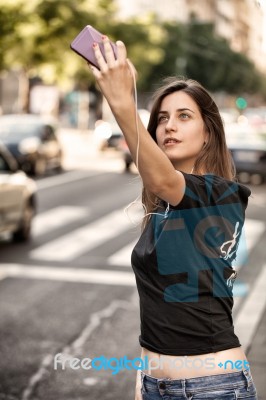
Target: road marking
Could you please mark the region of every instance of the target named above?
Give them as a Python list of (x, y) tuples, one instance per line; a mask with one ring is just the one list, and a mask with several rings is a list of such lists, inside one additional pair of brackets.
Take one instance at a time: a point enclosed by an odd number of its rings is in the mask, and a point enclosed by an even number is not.
[(31, 397), (34, 390), (36, 386), (42, 379), (46, 374), (47, 377), (47, 372), (48, 368), (51, 364), (54, 359), (53, 355), (49, 354), (47, 355), (46, 355), (41, 363), (39, 368), (37, 372), (30, 379), (28, 385), (25, 389), (22, 394), (22, 400), (28, 400), (33, 397)]
[(0, 273), (0, 279), (4, 279), (8, 277), (14, 277), (47, 280), (86, 283), (92, 283), (123, 286), (136, 286), (135, 275), (131, 272), (127, 272), (93, 269), (85, 269), (63, 268), (57, 267), (35, 266), (30, 266), (19, 264), (6, 264), (1, 266)]
[(65, 235), (42, 246), (38, 247), (30, 252), (30, 257), (36, 259), (58, 261), (70, 261), (97, 246), (102, 244), (106, 241), (131, 228), (132, 226), (123, 210), (116, 210), (101, 218), (92, 223), (90, 223)]
[(237, 335), (239, 336), (240, 342), (244, 350), (247, 351), (252, 341), (253, 337), (256, 332), (259, 323), (263, 314), (266, 304), (266, 265), (264, 265), (250, 293), (240, 311), (237, 315), (235, 319), (235, 330)]
[(134, 241), (127, 245), (123, 247), (118, 251), (116, 252), (111, 256), (107, 260), (109, 265), (112, 265), (130, 267), (131, 265), (131, 253), (136, 243), (136, 240), (134, 240)]
[(93, 386), (97, 384), (99, 381), (100, 383), (100, 377), (96, 378), (94, 377), (91, 377), (83, 379), (83, 384), (89, 386)]
[(64, 184), (74, 182), (85, 179), (102, 174), (102, 172), (98, 171), (92, 171), (86, 172), (82, 171), (71, 171), (64, 174), (51, 177), (43, 178), (41, 180), (37, 180), (36, 182), (38, 190), (40, 190), (50, 188)]
[[(83, 347), (95, 330), (101, 325), (103, 320), (110, 318), (120, 309), (128, 311), (133, 309), (134, 311), (138, 306), (138, 298), (135, 291), (129, 300), (114, 300), (104, 308), (93, 313), (90, 317), (89, 323), (85, 327), (77, 338), (73, 342), (58, 350), (56, 354), (49, 354), (45, 356), (40, 364), (39, 368), (34, 375), (30, 378), (28, 385), (22, 395), (22, 400), (29, 400), (31, 399), (36, 387), (50, 372), (52, 367), (56, 370), (55, 367), (55, 355), (60, 354), (63, 360), (71, 359), (76, 356), (78, 352), (82, 353)], [(96, 385), (99, 379), (88, 378), (82, 382), (88, 385)], [(60, 364), (56, 367), (60, 368)]]
[(71, 206), (60, 206), (62, 207), (57, 207), (47, 211), (39, 214), (33, 219), (32, 234), (35, 237), (47, 233), (64, 226), (72, 222), (80, 219), (91, 214), (88, 208), (79, 207)]
[[(0, 274), (0, 279), (4, 279), (8, 277), (31, 278), (30, 279), (50, 280), (70, 282), (92, 283), (112, 285), (121, 285), (135, 287), (136, 283), (134, 274), (131, 272), (127, 272), (103, 270), (89, 269), (90, 270), (63, 268), (35, 266), (29, 267), (25, 265), (15, 264), (6, 264), (1, 267)], [(236, 316), (234, 325), (236, 333), (239, 337), (244, 351), (247, 351), (260, 321), (266, 305), (266, 264), (258, 277), (253, 288), (240, 311)]]

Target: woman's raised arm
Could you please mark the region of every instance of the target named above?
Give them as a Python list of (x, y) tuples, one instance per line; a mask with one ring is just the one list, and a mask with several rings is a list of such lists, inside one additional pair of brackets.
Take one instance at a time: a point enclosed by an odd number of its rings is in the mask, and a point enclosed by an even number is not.
[(185, 185), (183, 174), (175, 170), (171, 162), (154, 141), (144, 126), (140, 118), (136, 113), (136, 105), (133, 96), (134, 82), (136, 75), (134, 67), (128, 59), (125, 45), (120, 41), (117, 42), (117, 59), (115, 59), (113, 51), (109, 41), (107, 37), (103, 37), (106, 62), (98, 45), (94, 44), (95, 55), (100, 69), (90, 66), (94, 76), (114, 115), (124, 135), (133, 159), (137, 166), (145, 187), (160, 198), (168, 202), (173, 205), (177, 205), (183, 196)]

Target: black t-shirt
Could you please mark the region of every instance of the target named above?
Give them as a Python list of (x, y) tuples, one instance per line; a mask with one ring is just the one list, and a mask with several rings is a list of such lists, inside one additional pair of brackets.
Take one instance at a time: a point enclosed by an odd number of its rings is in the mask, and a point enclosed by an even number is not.
[(178, 356), (204, 354), (241, 346), (235, 334), (232, 319), (232, 283), (236, 275), (231, 263), (235, 258), (240, 236), (244, 222), (246, 208), (250, 190), (242, 185), (211, 174), (202, 176), (183, 173), (186, 183), (186, 188), (182, 201), (176, 206), (171, 206), (166, 212), (167, 204), (162, 202), (144, 230), (132, 253), (132, 263), (140, 299), (141, 334), (139, 338), (141, 346), (158, 353)]

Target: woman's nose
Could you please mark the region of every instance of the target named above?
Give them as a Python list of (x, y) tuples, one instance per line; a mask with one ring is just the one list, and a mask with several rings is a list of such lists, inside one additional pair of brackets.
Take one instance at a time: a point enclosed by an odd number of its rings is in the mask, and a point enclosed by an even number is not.
[(170, 117), (167, 122), (166, 127), (165, 125), (165, 130), (168, 132), (173, 131), (177, 131), (177, 122), (175, 118), (174, 117)]

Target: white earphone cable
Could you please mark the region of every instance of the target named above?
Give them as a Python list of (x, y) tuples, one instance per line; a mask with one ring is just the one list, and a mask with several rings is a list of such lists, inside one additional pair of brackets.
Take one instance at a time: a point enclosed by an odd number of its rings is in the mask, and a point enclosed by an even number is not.
[(138, 170), (139, 159), (139, 155), (140, 137), (139, 127), (138, 114), (138, 98), (137, 93), (136, 80), (134, 68), (130, 62), (128, 62), (129, 68), (130, 68), (133, 80), (134, 90), (133, 95), (134, 93), (135, 107), (135, 120), (137, 136), (136, 158), (136, 162), (135, 163)]
[[(138, 118), (138, 102), (137, 91), (135, 73), (134, 69), (131, 63), (129, 62), (128, 61), (129, 68), (130, 68), (133, 80), (134, 89), (133, 96), (134, 94), (135, 106), (135, 121), (137, 136), (136, 157), (136, 161), (135, 163), (138, 170), (139, 160), (140, 136)], [(145, 215), (140, 219), (142, 219), (149, 215), (159, 215), (164, 217), (165, 219), (168, 215), (170, 206), (169, 202), (164, 213), (165, 214), (153, 212), (147, 213), (147, 211), (145, 205), (141, 202), (142, 206), (146, 212), (145, 211)], [(139, 195), (135, 200), (130, 203), (124, 210), (125, 213), (132, 223), (135, 224), (130, 217), (128, 213), (129, 208), (134, 205), (138, 203), (139, 203)]]

